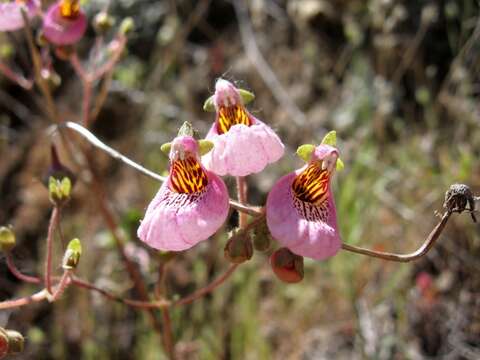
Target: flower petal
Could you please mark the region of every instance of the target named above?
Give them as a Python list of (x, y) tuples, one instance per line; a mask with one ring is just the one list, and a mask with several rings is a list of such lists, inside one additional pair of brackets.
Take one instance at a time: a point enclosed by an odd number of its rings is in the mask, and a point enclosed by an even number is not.
[(44, 17), (43, 24), (43, 32), (48, 41), (56, 45), (70, 45), (79, 41), (85, 33), (87, 26), (87, 19), (84, 13), (81, 10), (74, 19), (66, 18), (62, 17), (60, 13), (60, 1), (50, 7)]
[(181, 251), (191, 248), (199, 242), (207, 239), (217, 231), (227, 218), (229, 207), (229, 201), (227, 188), (221, 179), (213, 173), (208, 172), (208, 184), (203, 192), (192, 194), (178, 193), (169, 189), (167, 181), (163, 184), (149, 206), (138, 230), (138, 237), (152, 247), (157, 249), (169, 251)]
[(276, 161), (284, 154), (284, 146), (276, 134), (266, 125), (257, 119), (253, 118), (255, 122), (253, 126), (235, 125), (230, 128), (228, 132), (218, 135), (213, 125), (206, 138), (212, 141), (215, 145), (212, 151), (203, 157), (205, 167), (219, 175), (223, 176), (228, 174), (234, 176), (244, 176), (262, 171), (267, 165)]

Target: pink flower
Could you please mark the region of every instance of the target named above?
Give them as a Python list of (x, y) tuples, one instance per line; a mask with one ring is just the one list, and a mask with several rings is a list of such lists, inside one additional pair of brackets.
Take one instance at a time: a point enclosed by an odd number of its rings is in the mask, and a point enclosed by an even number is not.
[(219, 175), (244, 176), (262, 171), (267, 165), (280, 159), (284, 152), (284, 147), (281, 141), (271, 128), (256, 118), (247, 111), (244, 105), (244, 101), (238, 89), (228, 81), (220, 79), (216, 82), (215, 93), (212, 98), (217, 118), (205, 138), (215, 143), (214, 149), (204, 157), (205, 167)]
[[(318, 260), (322, 260), (335, 255), (341, 246), (341, 240), (338, 232), (335, 205), (333, 195), (330, 188), (330, 179), (337, 165), (338, 151), (334, 146), (322, 144), (317, 147), (306, 145), (299, 148), (299, 153), (308, 162), (304, 167), (281, 178), (274, 186), (268, 195), (266, 207), (267, 225), (272, 235), (280, 244), (296, 254)], [(307, 152), (300, 153), (303, 147), (310, 147)]]
[(79, 0), (60, 0), (53, 4), (48, 10), (44, 17), (43, 24), (43, 32), (47, 40), (52, 43), (60, 46), (67, 45), (71, 45), (79, 41), (85, 33), (87, 26), (87, 20), (85, 15), (81, 9), (80, 10)]
[(170, 156), (170, 171), (168, 177), (148, 207), (144, 218), (138, 230), (138, 237), (152, 247), (156, 249), (168, 251), (179, 251), (189, 249), (199, 242), (207, 239), (217, 231), (227, 218), (229, 207), (229, 198), (227, 189), (224, 183), (218, 176), (204, 168), (200, 162), (199, 155), (199, 144), (192, 136), (179, 136), (171, 143)]
[(23, 28), (24, 22), (21, 11), (21, 8), (24, 7), (28, 18), (33, 18), (38, 12), (40, 5), (40, 0), (32, 0), (20, 1), (16, 0), (18, 1), (0, 2), (0, 31), (14, 31)]

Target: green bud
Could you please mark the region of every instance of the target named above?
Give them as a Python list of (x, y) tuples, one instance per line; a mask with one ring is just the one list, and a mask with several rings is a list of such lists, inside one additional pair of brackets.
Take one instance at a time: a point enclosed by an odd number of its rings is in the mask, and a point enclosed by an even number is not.
[(301, 158), (301, 159), (307, 162), (310, 161), (311, 157), (312, 154), (315, 149), (315, 146), (311, 144), (305, 144), (298, 147), (296, 154)]
[(71, 240), (68, 245), (63, 258), (62, 266), (64, 270), (71, 270), (76, 268), (79, 262), (81, 256), (82, 250), (81, 242), (78, 238), (74, 238), (76, 239)]
[(93, 26), (97, 34), (104, 34), (110, 30), (113, 26), (115, 23), (115, 19), (105, 11), (102, 11), (95, 15), (95, 16), (93, 20)]
[(224, 249), (224, 255), (226, 259), (233, 263), (238, 264), (242, 263), (252, 258), (253, 252), (253, 248), (251, 239), (248, 233), (239, 229), (238, 231), (231, 236), (226, 245)]
[(72, 185), (70, 179), (67, 177), (65, 177), (61, 180), (55, 179), (52, 175), (49, 179), (48, 190), (49, 188), (49, 196), (51, 201), (56, 205), (61, 205), (67, 201), (70, 197)]
[(123, 19), (120, 25), (119, 31), (121, 35), (126, 35), (133, 31), (135, 26), (133, 18), (129, 17)]
[(206, 154), (212, 150), (214, 146), (214, 143), (208, 140), (201, 140), (197, 143), (199, 143), (199, 151), (201, 156), (205, 155)]
[(23, 352), (24, 348), (24, 338), (22, 334), (16, 331), (12, 330), (5, 330), (8, 338), (8, 353), (11, 354), (17, 354)]
[(0, 229), (0, 251), (4, 251), (7, 252), (12, 250), (16, 245), (16, 238), (14, 233), (10, 227), (1, 226)]
[(54, 90), (60, 86), (62, 81), (60, 76), (54, 71), (47, 68), (45, 68), (41, 70), (40, 74), (42, 78), (47, 84), (50, 90)]
[(207, 112), (214, 112), (216, 111), (215, 106), (213, 101), (214, 97), (212, 94), (206, 101), (205, 101), (203, 106), (203, 110)]

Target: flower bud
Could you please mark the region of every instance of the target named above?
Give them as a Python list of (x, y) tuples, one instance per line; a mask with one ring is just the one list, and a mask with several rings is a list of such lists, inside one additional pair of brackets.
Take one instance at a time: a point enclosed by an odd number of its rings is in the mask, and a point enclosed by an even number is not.
[(269, 249), (271, 244), (271, 236), (265, 221), (264, 221), (253, 229), (253, 245), (255, 250), (260, 251), (265, 251)]
[(23, 352), (24, 348), (24, 338), (22, 334), (16, 331), (12, 330), (5, 330), (6, 333), (8, 338), (8, 353), (11, 354), (15, 354)]
[(123, 19), (120, 25), (119, 31), (121, 35), (126, 35), (133, 31), (135, 26), (133, 18), (129, 17)]
[(50, 90), (53, 90), (57, 88), (61, 85), (61, 78), (56, 72), (51, 69), (45, 68), (43, 68), (40, 73), (41, 76), (44, 81), (46, 81), (48, 86)]
[(110, 30), (115, 23), (115, 19), (105, 11), (102, 11), (95, 15), (95, 16), (93, 20), (93, 26), (97, 34), (104, 34)]
[(62, 266), (64, 270), (72, 270), (76, 268), (79, 262), (81, 256), (82, 250), (81, 242), (78, 238), (74, 238), (76, 239), (71, 240), (68, 245), (63, 258)]
[(244, 231), (240, 230), (233, 234), (230, 238), (227, 243), (224, 249), (224, 255), (226, 259), (233, 263), (238, 264), (242, 263), (252, 258), (253, 252), (253, 248), (251, 239), (248, 233)]
[(9, 227), (1, 226), (0, 229), (0, 251), (4, 251), (6, 252), (10, 251), (15, 247), (16, 243), (16, 238), (14, 232)]
[(49, 197), (52, 203), (58, 206), (62, 205), (70, 198), (71, 188), (71, 180), (67, 177), (63, 178), (61, 181), (51, 177), (49, 179), (48, 191), (49, 189)]
[(2, 328), (0, 328), (0, 359), (2, 359), (8, 354), (9, 350), (9, 346), (8, 335), (6, 331)]
[(289, 249), (285, 248), (280, 248), (273, 253), (270, 258), (270, 263), (275, 274), (278, 278), (284, 282), (289, 283), (295, 283), (299, 282), (303, 279), (304, 275), (304, 266), (303, 257), (297, 255), (292, 253)]
[(76, 177), (70, 169), (62, 164), (59, 158), (55, 145), (51, 144), (51, 163), (44, 178), (44, 182), (45, 186), (49, 187), (50, 177), (52, 177), (57, 180), (61, 181), (65, 178), (69, 178), (72, 186), (76, 183)]

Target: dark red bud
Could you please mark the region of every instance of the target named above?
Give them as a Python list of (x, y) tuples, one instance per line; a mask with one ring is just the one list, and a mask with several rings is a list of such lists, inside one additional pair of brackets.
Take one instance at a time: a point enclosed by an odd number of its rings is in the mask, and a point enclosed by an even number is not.
[(304, 275), (304, 268), (303, 257), (297, 255), (292, 253), (289, 249), (285, 248), (280, 248), (273, 253), (270, 258), (270, 263), (273, 270), (275, 274), (278, 278), (284, 282), (289, 283), (298, 283), (303, 279)]

